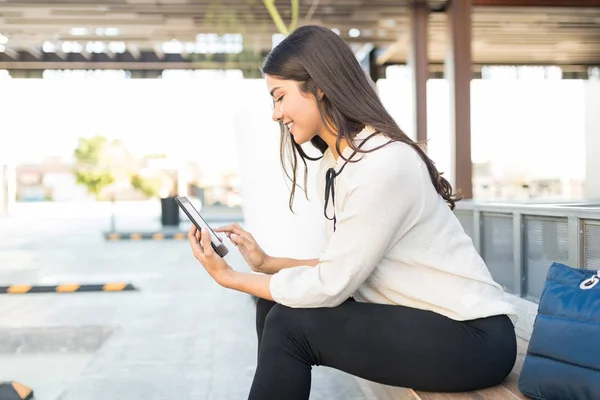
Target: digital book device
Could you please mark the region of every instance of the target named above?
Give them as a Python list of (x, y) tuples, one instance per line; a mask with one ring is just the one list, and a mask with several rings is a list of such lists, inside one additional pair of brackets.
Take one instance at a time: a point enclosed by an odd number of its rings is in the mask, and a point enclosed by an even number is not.
[(206, 228), (210, 234), (211, 242), (212, 246), (215, 251), (219, 256), (224, 257), (228, 252), (227, 247), (223, 244), (221, 240), (212, 229), (201, 216), (194, 206), (192, 204), (188, 198), (183, 196), (181, 197), (175, 197), (175, 200), (191, 221), (197, 228), (199, 230)]

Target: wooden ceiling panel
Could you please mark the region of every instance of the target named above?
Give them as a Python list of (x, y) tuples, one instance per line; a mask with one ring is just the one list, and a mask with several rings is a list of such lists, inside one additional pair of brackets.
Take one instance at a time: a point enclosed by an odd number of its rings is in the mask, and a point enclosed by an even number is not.
[[(473, 56), (474, 62), (479, 64), (494, 63), (505, 64), (512, 63), (573, 64), (600, 65), (600, 8), (557, 8), (479, 7), (475, 7), (472, 22)], [(433, 63), (442, 63), (445, 57), (446, 29), (446, 14), (434, 14), (430, 19), (430, 58)], [(380, 62), (397, 63), (406, 63), (408, 48), (408, 39), (380, 58)]]
[[(162, 42), (175, 39), (184, 42), (193, 41), (197, 33), (243, 33), (246, 42), (267, 51), (271, 45), (271, 35), (276, 33), (275, 25), (261, 0), (104, 0), (100, 3), (94, 0), (0, 0), (0, 32), (9, 38), (5, 51), (17, 52), (26, 48), (40, 49), (44, 40), (59, 43), (66, 41), (122, 41), (137, 51), (155, 51)], [(547, 62), (600, 64), (600, 0), (473, 0), (473, 57), (477, 63), (534, 63)], [(299, 18), (301, 24), (315, 23), (338, 29), (342, 37), (350, 43), (372, 43), (377, 46), (390, 48), (380, 62), (406, 63), (408, 40), (408, 0), (300, 0)], [(433, 64), (442, 62), (445, 53), (446, 21), (445, 14), (438, 12), (430, 16), (430, 53)], [(279, 0), (276, 4), (284, 22), (289, 23), (291, 19), (291, 1)], [(94, 34), (96, 28), (118, 28), (118, 36), (98, 36)], [(441, 9), (447, 0), (428, 0), (430, 7), (434, 10)], [(71, 29), (76, 27), (87, 29), (92, 33), (80, 36), (72, 34)], [(361, 30), (360, 37), (349, 37), (349, 31), (352, 27)]]

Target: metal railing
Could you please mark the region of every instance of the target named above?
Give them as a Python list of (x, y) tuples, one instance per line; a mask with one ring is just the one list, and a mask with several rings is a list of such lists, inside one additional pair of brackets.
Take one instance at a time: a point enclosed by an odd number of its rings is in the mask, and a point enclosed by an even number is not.
[(559, 262), (577, 268), (600, 269), (600, 202), (542, 203), (537, 202), (521, 203), (483, 203), (464, 201), (458, 203), (455, 213), (480, 254), (487, 264), (494, 279), (510, 293), (537, 302), (540, 298), (548, 269), (553, 262)]

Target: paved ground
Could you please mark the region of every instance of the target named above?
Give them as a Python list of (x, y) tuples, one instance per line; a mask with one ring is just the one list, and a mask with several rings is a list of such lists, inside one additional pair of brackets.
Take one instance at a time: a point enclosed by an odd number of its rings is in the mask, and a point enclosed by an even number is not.
[[(256, 364), (253, 302), (247, 295), (225, 290), (213, 283), (193, 258), (186, 241), (105, 242), (101, 234), (110, 228), (110, 206), (93, 204), (83, 205), (21, 205), (15, 208), (12, 217), (0, 217), (0, 285), (19, 284), (100, 283), (125, 280), (140, 288), (139, 292), (0, 295), (0, 380), (17, 380), (32, 387), (38, 400), (131, 400), (192, 399), (233, 400), (246, 398)], [(336, 400), (360, 400), (373, 398), (361, 391), (354, 378), (340, 372), (325, 368), (315, 368), (311, 399)], [(154, 229), (159, 226), (153, 204), (118, 205), (117, 225), (119, 229)], [(234, 250), (226, 257), (232, 265), (246, 269), (239, 254)]]

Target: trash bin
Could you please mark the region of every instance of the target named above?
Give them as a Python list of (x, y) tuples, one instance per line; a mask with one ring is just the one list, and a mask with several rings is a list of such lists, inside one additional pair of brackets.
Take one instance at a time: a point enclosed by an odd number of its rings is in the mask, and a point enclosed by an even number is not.
[(161, 198), (161, 224), (164, 226), (177, 226), (180, 224), (179, 211), (179, 207), (175, 201), (175, 197), (169, 197), (165, 198)]

